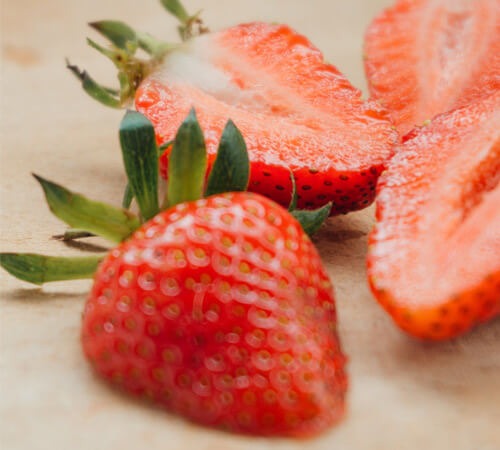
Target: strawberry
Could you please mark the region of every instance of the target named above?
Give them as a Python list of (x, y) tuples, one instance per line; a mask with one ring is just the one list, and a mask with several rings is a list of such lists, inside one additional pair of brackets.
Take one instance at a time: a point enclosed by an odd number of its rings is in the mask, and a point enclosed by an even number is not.
[[(375, 102), (363, 103), (361, 95), (334, 66), (325, 63), (322, 53), (305, 38), (286, 26), (252, 22), (193, 39), (178, 51), (170, 53), (158, 70), (142, 82), (136, 96), (135, 106), (153, 122), (160, 143), (170, 140), (191, 106), (195, 105), (207, 138), (209, 161), (213, 160), (224, 124), (230, 117), (242, 131), (248, 147), (251, 161), (251, 177), (249, 189), (267, 196), (284, 205), (288, 204), (291, 194), (290, 169), (296, 179), (300, 208), (314, 208), (333, 201), (333, 213), (342, 213), (366, 207), (373, 201), (376, 181), (389, 155), (396, 137), (383, 111)], [(165, 152), (159, 163), (165, 175), (169, 152)]]
[[(365, 208), (374, 200), (376, 181), (397, 140), (397, 134), (388, 120), (386, 111), (373, 101), (363, 102), (361, 95), (335, 67), (325, 62), (322, 54), (310, 41), (287, 26), (256, 22), (238, 25), (221, 31), (209, 33), (202, 27), (202, 35), (189, 31), (193, 21), (185, 12), (177, 15), (184, 27), (180, 34), (187, 40), (182, 45), (166, 46), (156, 45), (160, 50), (148, 52), (152, 55), (152, 64), (142, 66), (134, 55), (135, 48), (149, 49), (141, 40), (144, 34), (136, 33), (124, 24), (118, 25), (114, 22), (99, 22), (92, 25), (113, 43), (113, 50), (104, 50), (91, 41), (92, 45), (113, 59), (120, 72), (120, 79), (129, 79), (118, 98), (111, 97), (93, 84), (90, 94), (109, 106), (121, 106), (129, 97), (136, 86), (135, 107), (154, 123), (158, 143), (164, 144), (170, 141), (189, 110), (194, 106), (206, 136), (209, 173), (224, 126), (230, 117), (242, 132), (248, 147), (251, 166), (249, 190), (265, 195), (284, 206), (290, 202), (292, 190), (290, 170), (297, 182), (298, 207), (312, 209), (333, 202), (332, 215)], [(162, 175), (167, 177), (169, 146), (159, 161)], [(89, 91), (89, 76), (70, 65)]]
[(158, 215), (135, 232), (131, 238), (113, 250), (99, 266), (83, 317), (82, 340), (85, 353), (98, 373), (128, 391), (151, 398), (173, 411), (201, 423), (254, 434), (307, 435), (318, 432), (339, 419), (342, 413), (346, 383), (343, 367), (344, 361), (335, 330), (336, 316), (331, 286), (315, 248), (292, 216), (272, 202), (256, 194), (233, 193), (212, 196), (204, 200), (180, 204)]
[(53, 213), (70, 225), (121, 243), (104, 257), (64, 258), (30, 254), (0, 254), (0, 264), (13, 275), (32, 283), (94, 277), (94, 283), (84, 311), (81, 336), (84, 352), (98, 374), (130, 393), (144, 396), (193, 421), (234, 431), (263, 435), (307, 436), (318, 433), (342, 417), (347, 386), (343, 355), (336, 331), (336, 314), (332, 286), (316, 250), (302, 228), (312, 231), (329, 215), (329, 206), (316, 211), (287, 211), (272, 201), (254, 193), (239, 192), (223, 193), (226, 189), (243, 190), (248, 183), (249, 162), (244, 139), (232, 122), (228, 122), (223, 132), (215, 161), (205, 187), (206, 155), (204, 138), (193, 110), (177, 131), (171, 152), (165, 211), (159, 212), (158, 185), (158, 153), (153, 125), (140, 113), (128, 112), (122, 122), (120, 137), (130, 189), (139, 206), (140, 215), (91, 200), (37, 176)]
[(475, 325), (500, 314), (500, 173), (500, 92), (485, 99), (436, 117), (430, 124), (409, 134), (380, 180), (377, 200), (376, 225), (370, 237), (368, 264), (369, 279), (374, 295), (402, 329), (415, 336), (435, 340), (450, 338), (465, 332)]
[(438, 114), (457, 107), (464, 106), (471, 101), (491, 94), (500, 89), (500, 2), (496, 0), (398, 0), (394, 6), (381, 13), (368, 28), (365, 38), (365, 67), (371, 94), (388, 108), (399, 131), (404, 134)]

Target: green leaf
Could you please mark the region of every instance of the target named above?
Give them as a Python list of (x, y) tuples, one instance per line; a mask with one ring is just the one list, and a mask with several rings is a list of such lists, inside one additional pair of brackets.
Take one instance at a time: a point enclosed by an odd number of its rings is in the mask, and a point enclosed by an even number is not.
[(207, 165), (207, 159), (205, 143), (203, 133), (197, 119), (194, 109), (192, 109), (187, 117), (178, 129), (174, 144), (169, 156), (167, 187), (167, 206), (174, 206), (176, 204), (201, 198), (203, 193), (204, 182)]
[(46, 180), (41, 177), (34, 175), (41, 185), (44, 191), (46, 199), (52, 212), (59, 218), (72, 227), (96, 234), (115, 242), (120, 242), (126, 238), (140, 225), (136, 216), (126, 210), (113, 207), (100, 202), (90, 200), (80, 194), (74, 193), (59, 185)]
[(190, 16), (184, 7), (179, 0), (160, 0), (163, 7), (175, 17), (183, 24), (187, 24), (190, 20)]
[(101, 46), (88, 37), (87, 39), (87, 44), (108, 58), (112, 61), (115, 62), (116, 54), (116, 52), (114, 51)]
[(119, 98), (117, 98), (115, 89), (108, 88), (100, 85), (91, 78), (86, 71), (81, 71), (77, 66), (73, 65), (66, 61), (67, 68), (79, 79), (85, 92), (90, 96), (102, 104), (109, 107), (116, 108), (121, 108), (121, 103)]
[(323, 223), (329, 216), (332, 206), (331, 202), (322, 207), (315, 210), (297, 210), (290, 212), (299, 222), (306, 233), (311, 236), (318, 230)]
[(134, 195), (131, 187), (129, 183), (127, 183), (127, 184), (124, 191), (122, 202), (122, 207), (125, 209), (129, 209), (131, 205)]
[(0, 253), (0, 266), (12, 275), (22, 280), (35, 284), (40, 285), (46, 282), (67, 280), (84, 279), (92, 278), (103, 256), (79, 257), (56, 257), (34, 254)]
[(150, 55), (155, 59), (159, 60), (169, 51), (175, 48), (177, 45), (167, 43), (159, 40), (148, 33), (144, 33), (138, 32), (137, 34), (138, 44), (140, 48)]
[(250, 169), (249, 160), (246, 144), (240, 132), (233, 122), (229, 120), (226, 125), (222, 135), (218, 149), (217, 156), (210, 174), (208, 180), (206, 192), (207, 196), (226, 192), (237, 191), (245, 191), (248, 185)]
[(89, 23), (90, 26), (101, 34), (114, 44), (116, 47), (126, 51), (127, 53), (132, 54), (134, 53), (138, 45), (138, 39), (135, 31), (131, 27), (124, 23), (119, 21), (105, 20), (103, 21), (98, 21)]
[(138, 112), (132, 111), (127, 111), (120, 125), (120, 140), (122, 151), (123, 160), (131, 189), (139, 207), (141, 214), (143, 220), (148, 220), (157, 214), (159, 210), (158, 193), (158, 152), (154, 129), (151, 123), (145, 116)]

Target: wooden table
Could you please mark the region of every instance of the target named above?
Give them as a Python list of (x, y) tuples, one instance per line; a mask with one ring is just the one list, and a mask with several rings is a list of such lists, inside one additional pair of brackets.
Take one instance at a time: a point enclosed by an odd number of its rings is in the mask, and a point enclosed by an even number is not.
[[(1, 273), (1, 390), (0, 447), (5, 450), (60, 449), (163, 449), (229, 450), (288, 449), (404, 450), (409, 449), (500, 450), (500, 321), (493, 322), (454, 342), (436, 345), (418, 343), (403, 335), (376, 303), (367, 289), (364, 266), (366, 236), (372, 225), (373, 208), (330, 220), (315, 239), (336, 288), (343, 344), (350, 357), (349, 371), (351, 379), (348, 413), (343, 423), (316, 439), (308, 441), (254, 439), (206, 430), (116, 393), (94, 377), (82, 355), (79, 342), (80, 315), (90, 282), (63, 282), (36, 289)], [(110, 83), (114, 81), (113, 68), (84, 44), (85, 36), (94, 34), (84, 25), (89, 21), (107, 18), (121, 19), (165, 38), (175, 39), (174, 23), (154, 0), (87, 1), (49, 0), (12, 0), (3, 4), (2, 19), (1, 198), (1, 251), (28, 251), (73, 255), (79, 252), (49, 237), (62, 231), (65, 226), (50, 215), (31, 172), (35, 172), (94, 198), (119, 203), (124, 181), (116, 132), (122, 113), (100, 107), (84, 95), (64, 65), (64, 56), (92, 71), (96, 78)], [(204, 8), (206, 21), (214, 28), (257, 19), (286, 22), (307, 36), (325, 53), (326, 59), (336, 64), (358, 87), (365, 87), (361, 58), (362, 34), (371, 17), (390, 0), (204, 0), (186, 1), (189, 10)]]

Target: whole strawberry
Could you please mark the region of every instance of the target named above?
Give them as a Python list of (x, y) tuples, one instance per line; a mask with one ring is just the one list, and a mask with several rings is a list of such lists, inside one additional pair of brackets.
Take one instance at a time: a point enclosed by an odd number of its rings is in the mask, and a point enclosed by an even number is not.
[(98, 373), (129, 392), (147, 397), (196, 422), (230, 430), (263, 435), (307, 436), (321, 431), (341, 417), (347, 385), (343, 357), (336, 331), (336, 315), (332, 288), (316, 250), (303, 230), (314, 231), (329, 214), (330, 205), (317, 211), (293, 211), (289, 212), (273, 202), (257, 194), (225, 191), (243, 191), (248, 183), (249, 163), (244, 139), (231, 121), (226, 125), (210, 175), (205, 182), (207, 156), (202, 132), (193, 110), (179, 129), (169, 155), (169, 180), (165, 202), (166, 210), (159, 212), (158, 185), (158, 151), (152, 124), (140, 113), (128, 112), (122, 122), (120, 136), (129, 183), (127, 203), (133, 195), (139, 207), (140, 215), (92, 201), (39, 177), (52, 211), (71, 226), (121, 243), (104, 257), (60, 258), (29, 254), (0, 254), (0, 264), (17, 277), (34, 283), (96, 276), (83, 316), (82, 341), (84, 352)]
[(262, 434), (309, 435), (325, 428), (342, 415), (346, 385), (344, 361), (336, 333), (336, 315), (331, 285), (316, 250), (295, 219), (281, 207), (256, 194), (230, 193), (179, 205), (156, 216), (110, 253), (99, 267), (83, 318), (82, 341), (85, 353), (96, 370), (103, 376), (131, 392), (149, 397), (171, 410), (198, 422), (232, 430)]

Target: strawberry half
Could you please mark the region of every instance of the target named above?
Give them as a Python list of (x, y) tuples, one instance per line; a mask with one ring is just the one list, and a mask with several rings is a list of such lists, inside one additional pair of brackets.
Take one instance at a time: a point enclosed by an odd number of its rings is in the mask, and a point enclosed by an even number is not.
[[(373, 201), (376, 181), (392, 149), (396, 136), (382, 109), (374, 102), (363, 103), (361, 95), (334, 66), (325, 63), (322, 53), (305, 38), (286, 26), (252, 22), (192, 39), (179, 49), (167, 55), (162, 65), (140, 85), (136, 97), (136, 108), (153, 122), (159, 143), (171, 140), (177, 128), (191, 107), (195, 106), (207, 139), (209, 166), (214, 157), (224, 124), (230, 117), (242, 132), (248, 147), (251, 164), (251, 175), (249, 190), (263, 194), (286, 206), (291, 197), (290, 170), (296, 178), (299, 207), (311, 209), (333, 201), (332, 213), (336, 214), (364, 208)], [(168, 155), (167, 151), (159, 162), (165, 175)]]
[[(89, 39), (90, 45), (112, 60), (119, 72), (120, 90), (106, 88), (93, 81), (87, 73), (68, 63), (68, 67), (82, 82), (83, 88), (95, 99), (108, 106), (124, 107), (135, 94), (135, 107), (154, 123), (158, 143), (167, 148), (160, 160), (161, 173), (166, 178), (168, 174), (168, 145), (189, 110), (195, 108), (206, 137), (208, 157), (207, 174), (211, 167), (224, 126), (230, 118), (242, 132), (248, 147), (251, 166), (249, 190), (265, 195), (284, 206), (290, 203), (293, 188), (290, 173), (296, 178), (299, 208), (313, 209), (332, 202), (332, 215), (365, 208), (374, 200), (376, 181), (397, 140), (397, 134), (388, 119), (386, 111), (375, 101), (363, 102), (361, 95), (335, 67), (325, 62), (322, 54), (310, 41), (287, 26), (262, 23), (241, 24), (218, 32), (209, 33), (197, 16), (189, 16), (176, 0), (171, 4), (167, 1), (162, 4), (179, 19), (182, 44), (166, 44), (144, 33), (138, 33), (122, 22), (109, 21), (95, 22), (90, 25), (112, 43), (111, 48), (104, 48)], [(135, 56), (139, 48), (151, 56), (148, 62)]]
[(368, 28), (365, 38), (365, 67), (371, 94), (390, 110), (395, 124), (403, 135), (417, 125), (421, 125), (438, 114), (457, 107), (464, 106), (475, 99), (490, 95), (500, 89), (500, 2), (496, 0), (398, 0), (396, 4), (379, 15)]
[(381, 178), (378, 189), (376, 224), (370, 238), (368, 270), (371, 287), (377, 299), (402, 329), (415, 336), (434, 340), (455, 337), (479, 323), (500, 314), (500, 92), (484, 100), (439, 116), (429, 125), (410, 133)]
[(263, 197), (248, 192), (213, 196), (196, 202), (183, 203), (158, 215), (134, 233), (131, 238), (113, 250), (100, 265), (83, 316), (82, 340), (85, 353), (99, 374), (130, 392), (153, 399), (173, 411), (202, 424), (253, 434), (306, 436), (317, 433), (338, 420), (343, 411), (346, 378), (343, 370), (344, 360), (335, 330), (336, 316), (331, 284), (314, 247), (294, 218), (285, 210)]

